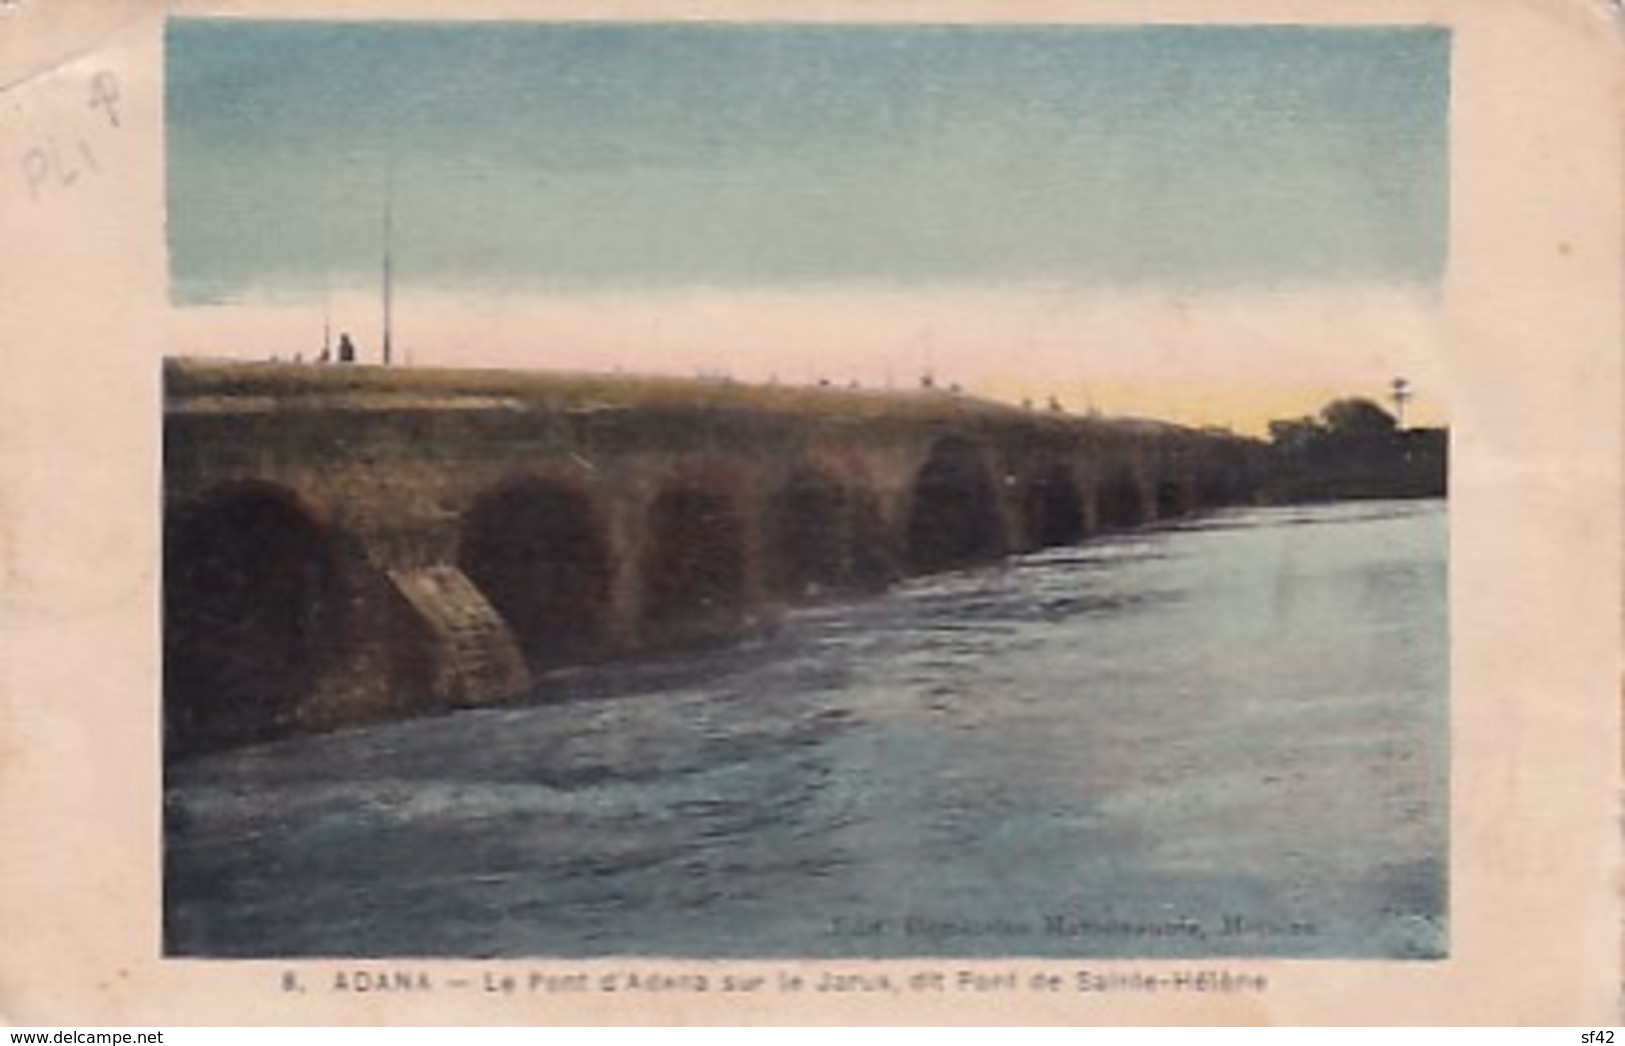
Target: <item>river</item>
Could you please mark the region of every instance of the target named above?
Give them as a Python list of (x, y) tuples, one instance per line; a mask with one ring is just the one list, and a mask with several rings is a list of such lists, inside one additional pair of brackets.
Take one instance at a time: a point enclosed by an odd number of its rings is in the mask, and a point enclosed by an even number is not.
[(908, 582), (873, 600), (794, 611), (773, 634), (724, 648), (578, 671), (545, 684), (546, 699), (355, 729), (196, 758), (170, 767), (166, 789), (166, 952), (202, 956), (767, 956), (1436, 957), (1448, 952), (1448, 654), (1445, 504), (1425, 500), (1237, 510)]

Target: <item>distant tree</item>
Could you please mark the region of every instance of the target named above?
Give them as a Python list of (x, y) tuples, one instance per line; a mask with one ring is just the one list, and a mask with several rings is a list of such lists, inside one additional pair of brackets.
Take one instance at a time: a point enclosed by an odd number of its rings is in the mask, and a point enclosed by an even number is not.
[(1446, 448), (1444, 434), (1427, 430), (1400, 430), (1396, 417), (1370, 399), (1351, 397), (1331, 401), (1314, 416), (1274, 420), (1269, 423), (1271, 476), (1266, 498), (1282, 501), (1310, 501), (1370, 497), (1431, 497), (1443, 494), (1446, 483)]
[(1270, 421), (1268, 426), (1271, 442), (1278, 451), (1289, 454), (1302, 453), (1325, 435), (1325, 429), (1314, 418), (1302, 417), (1295, 419), (1281, 419)]
[(1346, 398), (1329, 403), (1321, 412), (1320, 420), (1329, 434), (1335, 438), (1387, 437), (1393, 435), (1397, 426), (1395, 417), (1371, 400), (1362, 398)]

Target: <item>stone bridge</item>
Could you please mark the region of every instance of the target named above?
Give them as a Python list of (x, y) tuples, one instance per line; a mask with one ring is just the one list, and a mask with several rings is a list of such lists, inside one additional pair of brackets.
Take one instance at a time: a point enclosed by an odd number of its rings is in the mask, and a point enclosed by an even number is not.
[(544, 685), (547, 671), (684, 643), (722, 639), (771, 624), (775, 611), (792, 602), (875, 593), (902, 576), (950, 569), (1251, 499), (1259, 483), (1260, 445), (1228, 434), (1019, 409), (946, 393), (797, 389), (658, 379), (170, 361), (165, 374), (165, 713), (170, 751), (184, 753), (354, 722), (509, 698)]

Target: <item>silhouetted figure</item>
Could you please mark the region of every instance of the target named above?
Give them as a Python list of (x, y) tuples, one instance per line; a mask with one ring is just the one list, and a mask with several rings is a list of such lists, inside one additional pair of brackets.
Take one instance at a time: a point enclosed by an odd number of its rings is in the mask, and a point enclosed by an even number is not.
[(356, 349), (347, 333), (341, 333), (338, 348), (338, 362), (342, 364), (355, 363)]

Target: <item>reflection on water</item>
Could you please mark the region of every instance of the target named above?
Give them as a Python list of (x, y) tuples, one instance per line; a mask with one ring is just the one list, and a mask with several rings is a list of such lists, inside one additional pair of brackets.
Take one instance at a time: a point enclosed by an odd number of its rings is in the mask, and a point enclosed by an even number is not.
[(1017, 559), (1002, 566), (917, 580), (873, 601), (796, 612), (776, 634), (732, 648), (575, 673), (546, 683), (542, 701), (347, 731), (212, 756), (172, 767), (167, 797), (166, 944), (170, 954), (531, 956), (1258, 955), (1428, 957), (1445, 951), (1448, 748), (1444, 503), (1410, 502), (1241, 511)]

